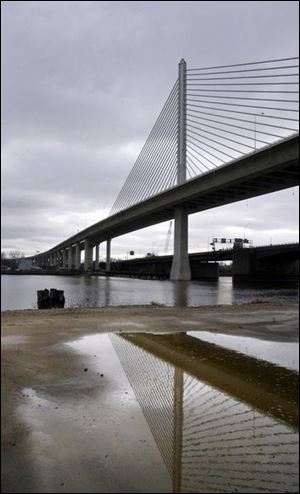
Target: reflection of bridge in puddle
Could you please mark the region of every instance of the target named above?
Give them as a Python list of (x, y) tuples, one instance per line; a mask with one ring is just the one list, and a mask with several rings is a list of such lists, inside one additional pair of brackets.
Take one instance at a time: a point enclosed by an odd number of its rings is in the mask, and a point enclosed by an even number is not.
[(298, 492), (298, 435), (295, 429), (298, 425), (298, 374), (287, 369), (198, 340), (185, 334), (167, 335), (127, 334), (121, 336), (111, 335), (112, 342), (135, 393), (173, 481), (173, 492)]

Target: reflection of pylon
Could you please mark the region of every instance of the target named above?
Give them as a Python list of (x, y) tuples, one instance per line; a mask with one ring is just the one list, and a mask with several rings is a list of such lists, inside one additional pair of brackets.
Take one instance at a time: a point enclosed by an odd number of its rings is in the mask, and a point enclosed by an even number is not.
[(167, 254), (169, 247), (169, 245), (171, 237), (172, 231), (172, 221), (170, 221), (169, 227), (166, 240), (165, 249), (165, 254)]

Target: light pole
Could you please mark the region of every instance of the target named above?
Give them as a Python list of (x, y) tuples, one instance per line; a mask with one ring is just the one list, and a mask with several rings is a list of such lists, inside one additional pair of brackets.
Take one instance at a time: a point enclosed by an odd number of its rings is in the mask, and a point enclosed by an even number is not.
[(250, 223), (249, 221), (245, 226), (244, 224), (243, 231), (243, 237), (245, 241), (245, 230)]
[(265, 235), (267, 239), (268, 237), (269, 245), (272, 245), (272, 237), (268, 236), (270, 235), (266, 235)]

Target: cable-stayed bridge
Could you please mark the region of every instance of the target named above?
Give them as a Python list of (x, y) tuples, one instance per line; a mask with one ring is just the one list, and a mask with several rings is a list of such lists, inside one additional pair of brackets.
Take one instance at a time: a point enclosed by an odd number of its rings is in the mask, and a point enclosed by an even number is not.
[(94, 246), (96, 269), (99, 264), (99, 244), (107, 242), (106, 256), (107, 260), (106, 267), (110, 269), (111, 239), (129, 232), (175, 218), (174, 253), (170, 278), (174, 280), (187, 280), (191, 278), (188, 255), (188, 215), (193, 213), (298, 185), (299, 139), (299, 80), (299, 57), (252, 62), (224, 66), (187, 68), (184, 60), (180, 61), (178, 77), (154, 125), (107, 218), (85, 229), (43, 253), (33, 257), (35, 264), (46, 266), (59, 266), (80, 269), (81, 251), (85, 251), (84, 269), (88, 272), (92, 268)]

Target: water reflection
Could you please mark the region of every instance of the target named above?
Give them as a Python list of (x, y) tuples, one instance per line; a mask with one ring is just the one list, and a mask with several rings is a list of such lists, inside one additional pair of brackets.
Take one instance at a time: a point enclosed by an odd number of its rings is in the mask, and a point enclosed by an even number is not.
[[(256, 338), (239, 335), (240, 336), (216, 333), (210, 331), (190, 332), (188, 334), (203, 341), (207, 341), (223, 347), (235, 350), (240, 353), (253, 356), (262, 360), (266, 360), (280, 366), (299, 372), (299, 341), (298, 322), (296, 321), (290, 325), (290, 330), (288, 334), (272, 334), (272, 340), (266, 340), (264, 335), (259, 339), (259, 334)], [(291, 335), (292, 326), (294, 326), (294, 331)]]
[(233, 302), (233, 293), (234, 295), (233, 288), (232, 279), (228, 277), (224, 277), (221, 281), (219, 280), (220, 285), (221, 283), (222, 289), (217, 291), (217, 299), (216, 304), (232, 304)]
[(105, 296), (104, 304), (106, 307), (111, 305), (111, 299), (110, 295), (112, 290), (111, 285), (111, 280), (110, 278), (106, 278), (105, 281), (104, 298)]
[(138, 400), (173, 481), (173, 492), (298, 492), (298, 436), (296, 430), (298, 423), (298, 374), (290, 370), (201, 341), (185, 334), (169, 335), (128, 334), (123, 336), (111, 335), (111, 340)]
[(186, 307), (188, 304), (188, 296), (189, 282), (187, 281), (174, 281), (173, 284), (173, 291), (174, 305), (178, 307)]

